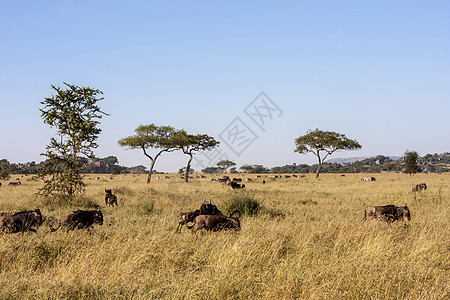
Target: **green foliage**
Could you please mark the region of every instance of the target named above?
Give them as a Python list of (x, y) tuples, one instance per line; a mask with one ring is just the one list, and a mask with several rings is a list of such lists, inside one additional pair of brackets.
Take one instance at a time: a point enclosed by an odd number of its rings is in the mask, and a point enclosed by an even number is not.
[(83, 155), (89, 157), (93, 156), (92, 150), (97, 147), (96, 141), (101, 131), (101, 129), (96, 126), (100, 124), (99, 120), (104, 114), (97, 105), (97, 102), (104, 98), (97, 98), (102, 92), (96, 89), (92, 89), (88, 87), (80, 87), (65, 83), (67, 89), (63, 89), (52, 85), (52, 89), (56, 91), (56, 94), (40, 103), (45, 106), (40, 109), (42, 118), (45, 124), (56, 129), (58, 138), (51, 138), (50, 143), (46, 148), (47, 152), (41, 155), (48, 157), (39, 173), (40, 178), (45, 182), (44, 187), (39, 190), (38, 194), (48, 197), (55, 197), (71, 199), (73, 195), (80, 194), (84, 191), (85, 184), (83, 182), (80, 174), (81, 164), (80, 156)]
[[(125, 137), (118, 141), (119, 146), (131, 149), (141, 149), (146, 157), (150, 159), (151, 163), (149, 170), (149, 174), (147, 179), (147, 183), (151, 183), (151, 175), (152, 175), (154, 166), (158, 157), (164, 152), (171, 152), (178, 149), (178, 136), (181, 132), (170, 126), (158, 126), (153, 123), (149, 125), (140, 125), (135, 130), (136, 135)], [(147, 151), (152, 148), (159, 150), (156, 155), (152, 156)]]
[(238, 214), (242, 216), (250, 216), (257, 215), (262, 207), (259, 202), (248, 196), (238, 195), (224, 201), (223, 207), (223, 211), (226, 215), (230, 215)]
[(5, 161), (2, 161), (0, 164), (0, 178), (4, 179), (4, 180), (9, 178), (10, 170), (11, 166), (10, 166), (9, 162)]
[(240, 167), (241, 170), (247, 173), (269, 173), (270, 171), (269, 169), (261, 165), (244, 165)]
[(183, 130), (180, 130), (177, 134), (174, 139), (174, 143), (178, 149), (182, 151), (185, 154), (189, 156), (189, 159), (186, 166), (185, 171), (185, 182), (188, 182), (189, 174), (190, 170), (191, 162), (195, 153), (201, 151), (209, 151), (218, 146), (221, 143), (213, 138), (205, 134), (198, 134), (194, 135), (190, 134)]
[(221, 168), (222, 168), (226, 171), (227, 169), (236, 165), (236, 163), (232, 161), (228, 160), (222, 160), (217, 163), (217, 166)]
[[(335, 152), (339, 150), (353, 150), (360, 149), (362, 146), (355, 140), (348, 139), (344, 134), (342, 134), (330, 131), (324, 131), (317, 129), (313, 131), (309, 130), (305, 135), (301, 136), (295, 140), (296, 148), (295, 152), (302, 154), (312, 153), (317, 156), (319, 164), (317, 168), (316, 177), (318, 177), (321, 170), (323, 164), (326, 158), (331, 155)], [(321, 152), (326, 154), (322, 157)]]
[(419, 157), (417, 152), (415, 151), (409, 151), (407, 150), (404, 155), (404, 173), (414, 174), (420, 172), (420, 168), (418, 165), (418, 159)]

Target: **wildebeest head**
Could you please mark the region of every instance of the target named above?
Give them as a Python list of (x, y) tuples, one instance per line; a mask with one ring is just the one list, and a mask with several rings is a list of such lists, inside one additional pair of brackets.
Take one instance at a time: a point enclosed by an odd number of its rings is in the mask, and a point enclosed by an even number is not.
[(397, 219), (400, 220), (406, 220), (410, 221), (411, 219), (410, 211), (406, 204), (402, 207), (397, 207)]
[(94, 223), (96, 223), (100, 225), (103, 225), (103, 215), (101, 211), (99, 210), (101, 209), (97, 209), (97, 212), (96, 210), (93, 216)]

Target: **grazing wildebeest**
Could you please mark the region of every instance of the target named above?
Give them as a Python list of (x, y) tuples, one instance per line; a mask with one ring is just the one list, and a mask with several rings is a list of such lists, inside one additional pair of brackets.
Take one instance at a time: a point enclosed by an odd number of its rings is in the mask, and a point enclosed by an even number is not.
[(424, 190), (428, 189), (427, 188), (427, 187), (426, 183), (422, 183), (415, 185), (412, 190), (415, 192), (416, 192)]
[(374, 177), (364, 177), (360, 180), (363, 181), (376, 181), (376, 178)]
[(185, 225), (190, 222), (194, 222), (195, 216), (196, 218), (199, 214), (200, 216), (200, 210), (196, 210), (192, 212), (184, 212), (180, 213), (181, 220), (178, 225), (176, 230), (176, 234), (177, 232), (181, 233), (181, 229), (183, 225)]
[(240, 184), (233, 181), (232, 181), (230, 185), (231, 185), (232, 189), (241, 189), (245, 188), (245, 184)]
[(288, 175), (284, 175), (285, 178), (290, 178), (292, 176)]
[(263, 178), (262, 183), (263, 184), (267, 183), (266, 182)]
[(111, 189), (105, 189), (106, 194), (105, 197), (105, 204), (108, 205), (114, 206), (114, 203), (118, 207), (117, 196), (113, 195)]
[(242, 182), (242, 178), (233, 178), (232, 181), (235, 182)]
[(21, 184), (20, 180), (19, 182), (9, 182), (9, 184), (7, 185), (12, 186), (16, 186), (21, 185)]
[(42, 215), (39, 209), (32, 211), (24, 211), (15, 213), (9, 216), (0, 216), (0, 227), (2, 231), (9, 233), (24, 232), (29, 231), (36, 232), (38, 228), (42, 225), (43, 220), (42, 219)]
[(252, 182), (253, 181), (252, 178), (247, 178), (246, 181), (248, 182)]
[(299, 177), (295, 174), (291, 175), (296, 178)]
[(365, 220), (370, 219), (381, 219), (392, 222), (398, 220), (410, 220), (411, 218), (409, 209), (406, 204), (402, 207), (398, 207), (394, 205), (376, 206), (367, 207), (365, 210), (365, 214), (364, 218)]
[(194, 218), (194, 224), (191, 226), (185, 225), (190, 229), (191, 229), (193, 233), (203, 228), (209, 231), (216, 231), (224, 229), (231, 229), (233, 228), (239, 231), (240, 227), (240, 222), (238, 217), (227, 217), (223, 215), (200, 215)]
[(57, 230), (62, 227), (66, 227), (66, 231), (70, 230), (79, 229), (88, 229), (95, 223), (100, 224), (98, 225), (103, 225), (103, 214), (98, 208), (97, 210), (89, 211), (83, 210), (73, 211), (73, 213), (63, 217), (58, 221), (58, 227), (51, 230), (53, 232)]

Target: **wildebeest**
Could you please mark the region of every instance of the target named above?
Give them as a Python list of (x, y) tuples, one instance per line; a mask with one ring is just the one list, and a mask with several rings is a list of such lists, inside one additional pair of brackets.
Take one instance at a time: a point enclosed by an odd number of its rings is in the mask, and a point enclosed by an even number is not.
[(201, 215), (215, 215), (222, 214), (222, 213), (217, 207), (217, 206), (212, 204), (210, 200), (209, 204), (207, 201), (203, 202), (200, 208), (199, 213)]
[(235, 182), (242, 182), (242, 178), (233, 178), (232, 181)]
[(402, 207), (398, 207), (394, 205), (376, 206), (371, 206), (366, 208), (364, 218), (365, 220), (370, 219), (381, 219), (392, 222), (399, 220), (411, 220), (410, 211), (406, 204)]
[(58, 221), (58, 227), (51, 230), (53, 232), (57, 230), (62, 227), (66, 227), (66, 231), (70, 230), (79, 229), (88, 229), (95, 223), (100, 224), (98, 225), (103, 225), (103, 215), (99, 208), (98, 210), (89, 211), (83, 210), (73, 211), (73, 213), (63, 217)]
[(12, 186), (16, 186), (21, 185), (21, 184), (20, 180), (19, 182), (9, 182), (9, 184), (7, 185)]
[(15, 213), (9, 216), (0, 216), (0, 227), (2, 231), (9, 233), (24, 232), (29, 231), (36, 232), (38, 228), (42, 225), (43, 220), (42, 215), (39, 209), (32, 211), (24, 211)]
[(422, 183), (415, 185), (412, 190), (415, 192), (416, 192), (424, 190), (428, 189), (427, 188), (427, 187), (426, 183)]
[(223, 215), (200, 215), (194, 218), (194, 224), (191, 226), (185, 225), (190, 229), (191, 229), (193, 233), (199, 230), (204, 228), (208, 231), (216, 231), (224, 229), (231, 229), (233, 228), (239, 231), (240, 227), (240, 222), (238, 217), (227, 217)]
[(231, 185), (232, 189), (241, 189), (245, 188), (245, 184), (240, 184), (236, 182), (232, 181), (230, 185)]
[(361, 181), (376, 181), (376, 178), (374, 177), (365, 177), (361, 178)]
[(216, 206), (211, 203), (211, 200), (209, 203), (205, 201), (206, 202), (203, 202), (199, 210), (197, 210), (189, 212), (184, 212), (180, 213), (181, 220), (178, 225), (176, 231), (177, 232), (181, 232), (181, 229), (184, 224), (188, 227), (187, 223), (192, 222), (194, 222), (194, 220), (197, 216), (202, 215), (222, 215), (221, 211)]
[(105, 189), (106, 194), (105, 197), (105, 205), (109, 205), (114, 206), (114, 203), (118, 207), (117, 196), (113, 195), (111, 189)]
[(179, 223), (175, 232), (181, 232), (181, 229), (183, 225), (185, 225), (190, 222), (194, 222), (195, 216), (196, 218), (199, 214), (200, 216), (200, 210), (194, 210), (196, 211), (188, 212), (184, 212), (180, 213), (181, 220)]

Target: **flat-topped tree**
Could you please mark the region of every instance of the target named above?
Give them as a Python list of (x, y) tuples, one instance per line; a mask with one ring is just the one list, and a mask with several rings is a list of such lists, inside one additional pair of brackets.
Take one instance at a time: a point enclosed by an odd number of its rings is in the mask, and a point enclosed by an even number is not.
[[(158, 126), (153, 123), (149, 125), (140, 125), (135, 130), (135, 135), (124, 138), (118, 141), (118, 145), (132, 149), (142, 149), (145, 156), (149, 158), (151, 162), (148, 176), (147, 183), (151, 183), (151, 178), (154, 166), (158, 157), (163, 153), (178, 150), (178, 148), (173, 139), (180, 132), (171, 126)], [(153, 148), (159, 150), (153, 157), (146, 151)]]
[(328, 131), (324, 131), (317, 129), (313, 131), (309, 130), (305, 135), (301, 136), (295, 140), (296, 148), (295, 152), (299, 152), (301, 154), (313, 153), (318, 159), (318, 167), (316, 173), (316, 178), (318, 177), (324, 162), (327, 157), (331, 155), (335, 152), (339, 150), (352, 150), (361, 149), (362, 146), (355, 140), (348, 139), (345, 135), (336, 132)]
[(217, 163), (217, 166), (224, 169), (225, 173), (226, 173), (229, 168), (236, 165), (236, 163), (232, 161), (228, 160), (222, 160)]
[(210, 151), (221, 143), (213, 138), (205, 134), (195, 134), (197, 135), (188, 134), (182, 129), (177, 135), (175, 144), (177, 144), (178, 148), (185, 154), (189, 156), (189, 159), (185, 169), (185, 182), (188, 182), (191, 163), (195, 152), (204, 151)]

